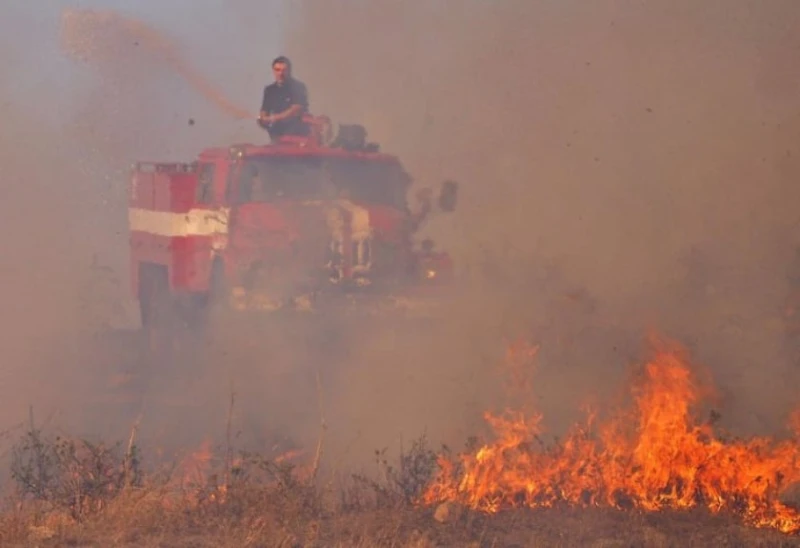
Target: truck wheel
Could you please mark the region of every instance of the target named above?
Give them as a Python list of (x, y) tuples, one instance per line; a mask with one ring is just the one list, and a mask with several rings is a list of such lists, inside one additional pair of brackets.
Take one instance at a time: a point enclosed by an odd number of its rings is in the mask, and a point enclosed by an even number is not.
[(220, 307), (227, 301), (227, 288), (224, 277), (224, 269), (221, 260), (217, 259), (213, 264), (211, 271), (208, 292), (192, 294), (183, 304), (183, 315), (186, 325), (191, 331), (201, 334), (207, 334), (215, 312)]
[(141, 264), (139, 268), (138, 296), (141, 316), (141, 326), (144, 345), (143, 366), (144, 371), (152, 370), (157, 364), (164, 363), (171, 354), (175, 341), (177, 317), (173, 296), (170, 291), (167, 268), (161, 265), (153, 264)]
[(216, 259), (213, 264), (210, 279), (207, 303), (209, 311), (223, 309), (227, 306), (229, 297), (229, 290), (224, 270), (224, 265), (221, 259)]
[(175, 319), (175, 309), (174, 300), (170, 292), (167, 268), (159, 265), (141, 265), (139, 273), (139, 286), (138, 293), (142, 328), (147, 330), (171, 327)]

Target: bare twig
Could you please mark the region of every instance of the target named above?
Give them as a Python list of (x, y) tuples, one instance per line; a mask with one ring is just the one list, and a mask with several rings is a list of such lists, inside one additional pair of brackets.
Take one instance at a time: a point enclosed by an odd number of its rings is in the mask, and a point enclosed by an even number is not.
[(230, 475), (232, 467), (233, 455), (232, 432), (233, 413), (235, 402), (235, 393), (233, 379), (231, 376), (230, 385), (230, 399), (227, 417), (226, 432), (226, 446), (225, 469), (225, 484), (226, 490), (230, 485)]
[[(34, 457), (36, 465), (37, 476), (36, 477), (40, 479), (46, 477), (47, 470), (44, 461), (45, 458), (43, 452), (42, 445), (40, 440), (39, 433), (36, 429), (35, 425), (34, 416), (33, 405), (29, 405), (29, 421), (30, 435), (32, 436)], [(37, 488), (41, 489), (45, 489), (46, 485), (38, 485), (37, 481)]]
[(324, 415), (323, 401), (322, 398), (322, 388), (319, 370), (316, 371), (316, 381), (318, 396), (318, 403), (320, 415), (320, 434), (317, 445), (314, 463), (311, 475), (312, 482), (315, 481), (319, 468), (323, 451), (323, 447), (324, 435), (327, 427)]
[[(24, 426), (24, 422), (8, 428), (6, 430), (0, 431), (0, 442), (8, 439), (11, 437), (12, 433), (23, 428)], [(10, 448), (0, 452), (0, 459), (4, 458), (8, 454), (10, 450)]]
[(403, 478), (405, 477), (405, 461), (406, 461), (405, 457), (403, 440), (402, 433), (400, 435), (399, 446), (400, 444), (399, 451), (400, 452), (399, 469), (400, 477)]
[(140, 412), (133, 424), (131, 430), (126, 450), (124, 461), (124, 485), (127, 487), (131, 485), (134, 477), (132, 476), (134, 455), (133, 454), (137, 432), (143, 416), (143, 412)]

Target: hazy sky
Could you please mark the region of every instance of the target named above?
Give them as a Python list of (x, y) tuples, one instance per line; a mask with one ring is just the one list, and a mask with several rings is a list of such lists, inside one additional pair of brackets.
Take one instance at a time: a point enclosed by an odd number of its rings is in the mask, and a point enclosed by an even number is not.
[[(0, 85), (5, 99), (26, 104), (56, 116), (73, 102), (80, 99), (80, 94), (93, 84), (83, 68), (61, 54), (58, 49), (58, 32), (59, 16), (64, 8), (113, 9), (143, 20), (177, 39), (192, 63), (235, 101), (257, 109), (262, 86), (270, 80), (269, 62), (279, 51), (282, 42), (280, 1), (258, 8), (260, 20), (256, 26), (234, 1), (216, 0), (87, 0), (83, 1), (53, 0), (5, 0), (0, 7), (0, 70), (11, 63), (13, 78), (4, 78)], [(175, 90), (189, 106), (204, 109), (204, 100), (187, 88)]]

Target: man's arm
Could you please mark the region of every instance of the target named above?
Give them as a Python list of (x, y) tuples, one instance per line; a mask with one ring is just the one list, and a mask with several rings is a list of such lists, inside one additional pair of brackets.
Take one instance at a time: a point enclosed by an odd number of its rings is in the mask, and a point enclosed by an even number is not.
[[(304, 84), (297, 82), (294, 89), (291, 106), (285, 110), (279, 113), (272, 113), (267, 115), (268, 122), (275, 122), (294, 117), (298, 117), (307, 112), (308, 108), (308, 97), (307, 90)], [(264, 119), (263, 113), (261, 118)], [(262, 113), (266, 112), (262, 110)]]
[(269, 116), (269, 119), (273, 122), (281, 121), (292, 117), (299, 116), (303, 111), (302, 107), (298, 104), (293, 104), (288, 108), (280, 113), (274, 114)]
[(307, 89), (304, 83), (297, 81), (296, 80), (295, 103), (301, 107), (303, 113), (308, 112), (309, 108), (309, 103)]
[(270, 123), (269, 108), (268, 101), (269, 91), (269, 87), (265, 87), (263, 92), (261, 110), (257, 121), (258, 125), (263, 128)]

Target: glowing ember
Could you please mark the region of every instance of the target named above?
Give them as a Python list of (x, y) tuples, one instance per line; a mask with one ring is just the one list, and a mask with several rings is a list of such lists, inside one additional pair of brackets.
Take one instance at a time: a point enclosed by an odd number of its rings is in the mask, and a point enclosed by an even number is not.
[[(485, 415), (497, 435), (496, 441), (460, 458), (460, 463), (440, 458), (440, 473), (422, 497), (425, 504), (454, 501), (477, 510), (494, 513), (506, 508), (524, 506), (535, 508), (566, 504), (580, 506), (604, 506), (622, 509), (633, 507), (648, 511), (704, 507), (713, 512), (729, 511), (738, 514), (751, 526), (774, 528), (786, 533), (800, 533), (800, 512), (778, 501), (778, 495), (800, 479), (800, 443), (797, 439), (781, 441), (759, 438), (743, 441), (725, 441), (716, 436), (711, 426), (697, 420), (693, 414), (702, 394), (695, 377), (679, 351), (661, 349), (645, 367), (642, 376), (632, 387), (633, 405), (596, 426), (592, 417), (569, 433), (564, 443), (551, 450), (537, 449), (535, 438), (540, 432), (540, 414)], [(792, 418), (794, 426), (800, 432), (800, 414), (799, 410)]]

